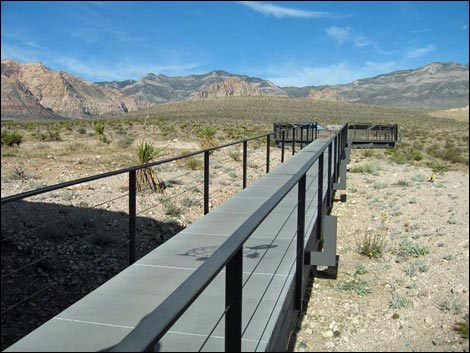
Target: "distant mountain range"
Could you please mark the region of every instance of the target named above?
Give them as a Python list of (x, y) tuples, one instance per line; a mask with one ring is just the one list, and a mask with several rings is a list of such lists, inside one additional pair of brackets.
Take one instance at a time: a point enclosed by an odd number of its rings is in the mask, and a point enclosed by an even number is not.
[(191, 99), (203, 99), (207, 97), (234, 96), (276, 96), (323, 100), (354, 102), (367, 104), (438, 110), (461, 107), (469, 105), (469, 66), (455, 63), (433, 63), (416, 69), (397, 71), (391, 73), (363, 79), (347, 84), (324, 86), (290, 87), (279, 87), (269, 81), (244, 75), (232, 74), (222, 70), (213, 71), (206, 74), (175, 77), (150, 73), (139, 80), (130, 80), (92, 83), (65, 72), (51, 70), (41, 63), (30, 63), (22, 64), (6, 58), (1, 63), (1, 80), (2, 87), (1, 108), (2, 120), (24, 120), (55, 119), (63, 117), (78, 118), (101, 116), (105, 114), (120, 114), (153, 104)]

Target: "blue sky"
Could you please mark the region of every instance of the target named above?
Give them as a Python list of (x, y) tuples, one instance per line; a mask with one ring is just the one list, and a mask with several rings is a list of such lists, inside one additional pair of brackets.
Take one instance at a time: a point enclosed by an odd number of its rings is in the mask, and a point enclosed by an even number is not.
[(216, 69), (268, 79), (280, 86), (292, 85), (299, 86), (346, 83), (354, 80), (402, 69), (415, 68), (435, 61), (469, 63), (469, 7), (468, 2), (292, 2), (107, 2), (101, 1), (79, 2), (45, 2), (1, 1), (1, 57), (14, 59), (20, 62), (40, 61), (52, 69), (66, 71), (91, 81), (138, 79), (149, 72), (174, 76), (205, 73)]

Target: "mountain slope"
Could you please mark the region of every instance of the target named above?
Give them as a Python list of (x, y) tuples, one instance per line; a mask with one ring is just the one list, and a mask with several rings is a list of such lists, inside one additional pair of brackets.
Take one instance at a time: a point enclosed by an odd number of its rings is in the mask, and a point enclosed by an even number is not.
[(214, 83), (207, 88), (200, 91), (196, 94), (195, 94), (190, 98), (202, 98), (215, 97), (238, 96), (261, 96), (262, 94), (258, 88), (251, 85), (246, 81), (242, 80), (237, 77), (232, 77), (224, 81)]
[(42, 106), (30, 91), (15, 78), (1, 75), (1, 117), (2, 121), (9, 120), (19, 121), (38, 120), (48, 120), (65, 119), (51, 110), (50, 110)]
[(119, 86), (119, 90), (125, 95), (136, 98), (140, 103), (158, 103), (184, 100), (197, 95), (205, 91), (212, 85), (223, 82), (232, 78), (236, 78), (247, 83), (253, 91), (259, 91), (262, 95), (287, 96), (285, 92), (271, 82), (257, 78), (249, 77), (245, 75), (241, 75), (231, 74), (222, 70), (218, 70), (201, 75), (192, 75), (176, 77), (170, 77), (162, 74), (158, 75), (151, 73), (148, 74), (138, 81), (131, 82), (125, 84), (126, 81), (120, 82), (98, 82), (99, 85), (108, 88), (115, 88)]
[(314, 99), (340, 100), (365, 104), (406, 107), (411, 108), (440, 109), (446, 109), (465, 106), (469, 104), (469, 66), (452, 63), (433, 63), (416, 69), (398, 71), (370, 78), (358, 80), (348, 84), (328, 86), (311, 87), (307, 96), (305, 87), (301, 89), (285, 88), (290, 96), (307, 97)]
[(269, 81), (245, 75), (232, 74), (222, 70), (211, 71), (205, 74), (174, 77), (150, 73), (138, 80), (130, 80), (92, 83), (65, 72), (51, 70), (40, 63), (21, 64), (5, 58), (1, 63), (2, 85), (2, 115), (18, 116), (24, 119), (27, 111), (36, 119), (43, 117), (49, 119), (58, 116), (80, 118), (92, 116), (117, 115), (151, 104), (186, 100), (192, 98), (204, 98), (224, 96), (272, 96), (310, 99), (316, 101), (339, 101), (384, 106), (392, 106), (436, 110), (457, 108), (469, 105), (469, 66), (452, 63), (434, 63), (415, 69), (398, 71), (341, 85), (294, 87), (279, 87)]
[(6, 59), (1, 61), (1, 74), (9, 78), (14, 78), (30, 92), (44, 108), (50, 109), (55, 113), (70, 117), (77, 117), (98, 116), (107, 113), (118, 113), (125, 112), (129, 109), (133, 109), (136, 105), (135, 99), (124, 95), (116, 90), (110, 90), (67, 73), (59, 71), (53, 71), (40, 63), (33, 63), (21, 64), (14, 61)]

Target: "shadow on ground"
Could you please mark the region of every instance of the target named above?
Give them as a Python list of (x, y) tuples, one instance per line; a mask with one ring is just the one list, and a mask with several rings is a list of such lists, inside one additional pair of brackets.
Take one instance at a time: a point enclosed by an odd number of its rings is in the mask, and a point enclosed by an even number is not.
[[(115, 212), (99, 209), (40, 202), (31, 202), (19, 201), (1, 206), (1, 351), (77, 301), (128, 266), (128, 214), (124, 212)], [(183, 229), (181, 225), (173, 221), (164, 222), (144, 217), (137, 217), (136, 255), (137, 260)]]

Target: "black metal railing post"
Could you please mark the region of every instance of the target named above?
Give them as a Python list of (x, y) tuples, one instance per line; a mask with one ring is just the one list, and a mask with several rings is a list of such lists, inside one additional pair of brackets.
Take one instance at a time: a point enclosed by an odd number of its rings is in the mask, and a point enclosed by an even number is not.
[(242, 297), (243, 275), (243, 247), (241, 247), (229, 261), (226, 265), (225, 294), (225, 304), (227, 311), (225, 317), (225, 352), (241, 352), (242, 332)]
[(133, 264), (136, 260), (136, 171), (130, 171), (129, 174), (129, 265)]
[(318, 160), (318, 188), (317, 193), (318, 197), (317, 206), (317, 226), (316, 233), (317, 240), (318, 240), (322, 241), (321, 237), (322, 229), (323, 204), (323, 183), (324, 161), (324, 152), (322, 152)]
[(266, 157), (266, 174), (269, 173), (270, 163), (270, 135), (267, 135), (266, 148), (267, 148)]
[(337, 154), (338, 148), (338, 140), (337, 135), (334, 139), (334, 167), (334, 182), (336, 183), (338, 180), (338, 152)]
[(332, 191), (333, 185), (331, 171), (332, 173), (332, 145), (333, 144), (329, 143), (328, 148), (328, 183), (327, 194), (328, 208), (330, 208), (333, 202), (333, 196)]
[(298, 194), (297, 217), (297, 238), (296, 273), (295, 298), (294, 309), (300, 311), (302, 310), (303, 294), (303, 275), (304, 253), (304, 245), (305, 223), (305, 210), (306, 188), (306, 173), (301, 178), (298, 183)]
[(281, 163), (285, 162), (284, 161), (285, 144), (285, 130), (282, 130), (282, 133), (281, 148), (282, 146), (281, 151)]
[(295, 145), (296, 133), (296, 129), (295, 126), (292, 130), (292, 136), (293, 134), (292, 141), (292, 155), (296, 154), (295, 153)]
[(209, 151), (205, 151), (204, 154), (204, 215), (205, 215), (210, 212), (209, 211)]
[(302, 127), (300, 127), (301, 138), (300, 139), (300, 149), (303, 149), (304, 140), (303, 138), (304, 132), (303, 134), (304, 129), (303, 125)]
[(341, 133), (337, 136), (339, 136), (339, 149), (338, 154), (339, 160), (339, 164), (338, 169), (339, 167), (341, 162), (340, 162), (342, 158), (343, 142), (343, 135)]
[(247, 141), (243, 141), (243, 189), (247, 188), (246, 187), (247, 181)]
[(315, 123), (315, 139), (318, 139), (318, 123)]

